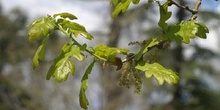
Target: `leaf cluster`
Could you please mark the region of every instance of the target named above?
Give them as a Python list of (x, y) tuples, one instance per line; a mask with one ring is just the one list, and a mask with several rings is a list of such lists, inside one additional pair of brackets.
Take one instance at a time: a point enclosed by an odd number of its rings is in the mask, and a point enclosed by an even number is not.
[[(179, 23), (171, 25), (166, 22), (172, 17), (172, 12), (168, 10), (169, 6), (176, 3), (171, 0), (166, 0), (168, 1), (161, 5), (160, 2), (155, 0), (158, 5), (160, 14), (160, 18), (157, 25), (161, 28), (162, 33), (161, 37), (157, 37), (146, 40), (141, 44), (140, 50), (136, 53), (129, 53), (128, 55), (129, 49), (123, 48), (109, 47), (103, 44), (100, 44), (95, 47), (90, 47), (88, 48), (86, 43), (79, 43), (75, 38), (82, 37), (88, 40), (92, 40), (93, 36), (88, 32), (85, 27), (74, 21), (78, 18), (74, 15), (66, 12), (62, 13), (55, 14), (52, 16), (49, 15), (34, 21), (28, 25), (29, 29), (28, 33), (30, 42), (41, 39), (43, 40), (36, 51), (32, 61), (33, 67), (35, 70), (39, 65), (40, 61), (44, 60), (45, 52), (46, 45), (48, 40), (53, 32), (58, 31), (62, 32), (64, 35), (70, 39), (63, 47), (61, 51), (60, 55), (53, 59), (53, 62), (48, 71), (47, 76), (48, 81), (52, 77), (58, 82), (66, 81), (70, 73), (73, 75), (75, 74), (75, 65), (71, 58), (77, 59), (79, 61), (84, 61), (85, 57), (85, 53), (87, 53), (94, 57), (94, 59), (88, 67), (85, 72), (81, 80), (81, 86), (80, 90), (79, 97), (80, 106), (84, 109), (88, 109), (89, 103), (85, 93), (88, 87), (88, 78), (96, 62), (100, 62), (108, 63), (117, 67), (116, 71), (122, 68), (122, 75), (119, 81), (120, 85), (129, 87), (130, 82), (130, 76), (132, 73), (135, 86), (135, 91), (140, 93), (141, 83), (141, 73), (144, 73), (146, 78), (155, 77), (161, 86), (165, 81), (169, 84), (174, 84), (178, 83), (179, 78), (177, 73), (170, 69), (167, 69), (157, 62), (153, 61), (147, 61), (143, 59), (143, 56), (147, 54), (154, 48), (160, 49), (159, 50), (170, 47), (165, 44), (175, 41), (179, 43), (190, 43), (190, 39), (192, 39), (197, 36), (205, 39), (206, 35), (209, 31), (207, 27), (203, 23), (199, 23), (195, 20), (182, 21)], [(111, 0), (111, 4), (116, 8), (112, 13), (112, 18), (116, 17), (120, 14), (126, 12), (126, 11), (131, 3), (138, 4), (141, 0)], [(123, 61), (118, 55), (118, 54), (127, 56)], [(182, 6), (176, 5), (180, 7)], [(149, 1), (154, 2), (150, 0)]]

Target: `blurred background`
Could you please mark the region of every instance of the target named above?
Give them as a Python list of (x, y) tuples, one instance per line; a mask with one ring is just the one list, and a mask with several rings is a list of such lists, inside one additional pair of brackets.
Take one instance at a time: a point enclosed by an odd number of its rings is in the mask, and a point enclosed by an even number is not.
[[(95, 46), (101, 43), (115, 47), (124, 47), (129, 48), (132, 52), (136, 52), (140, 48), (136, 45), (128, 46), (128, 43), (132, 41), (142, 41), (142, 40), (160, 36), (160, 30), (157, 26), (157, 22), (159, 18), (158, 10), (158, 6), (150, 0), (144, 0), (138, 5), (132, 5), (126, 13), (120, 15), (115, 19), (111, 19), (110, 15), (113, 9), (110, 5), (109, 0), (0, 0), (0, 110), (80, 110), (78, 98), (81, 77), (92, 58), (90, 56), (83, 62), (75, 62), (76, 66), (76, 73), (74, 77), (70, 75), (66, 82), (58, 83), (54, 79), (46, 80), (46, 74), (52, 61), (51, 60), (58, 55), (61, 50), (62, 45), (68, 40), (63, 35), (58, 32), (53, 35), (47, 45), (45, 60), (41, 62), (40, 67), (33, 71), (31, 60), (40, 42), (29, 43), (28, 40), (26, 25), (37, 18), (62, 12), (68, 12), (72, 13), (78, 17), (77, 22), (85, 26), (88, 31), (94, 36), (94, 40), (90, 43), (84, 39), (76, 39), (80, 42), (88, 42), (88, 46)], [(220, 2), (213, 0), (204, 0), (201, 6), (198, 17), (198, 21), (203, 23), (208, 26), (210, 32), (207, 39), (193, 39), (189, 45), (181, 45), (173, 43), (169, 49), (156, 53), (158, 57), (155, 60), (161, 63), (166, 67), (171, 68), (179, 73), (180, 81), (177, 85), (169, 85), (165, 84), (160, 87), (154, 78), (148, 79), (142, 78), (143, 83), (140, 94), (135, 94), (132, 85), (130, 89), (118, 86), (118, 81), (120, 77), (120, 71), (115, 71), (115, 68), (111, 67), (103, 68), (97, 64), (89, 77), (89, 87), (87, 91), (87, 95), (90, 103), (89, 110), (219, 110), (220, 106), (220, 41)], [(173, 16), (168, 22), (172, 24), (184, 20), (188, 20), (191, 15), (187, 12), (173, 6), (169, 9), (173, 11)], [(176, 0), (176, 2), (192, 7), (197, 0)]]

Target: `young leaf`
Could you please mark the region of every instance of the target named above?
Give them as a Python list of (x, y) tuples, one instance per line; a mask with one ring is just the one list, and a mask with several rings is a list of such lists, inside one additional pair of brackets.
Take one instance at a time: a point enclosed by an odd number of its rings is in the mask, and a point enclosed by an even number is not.
[(169, 12), (168, 9), (168, 5), (170, 2), (171, 1), (167, 1), (167, 2), (160, 6), (160, 18), (158, 24), (162, 29), (164, 29), (168, 26), (167, 25), (166, 21), (171, 17), (172, 13), (173, 12)]
[(207, 27), (202, 23), (196, 23), (196, 24), (198, 27), (198, 33), (197, 31), (196, 36), (201, 37), (199, 38), (204, 38), (205, 40), (206, 36), (207, 38), (206, 33), (209, 33), (209, 31)]
[(57, 82), (61, 82), (66, 80), (68, 78), (68, 74), (71, 73), (72, 73), (73, 76), (75, 71), (74, 67), (74, 64), (68, 60), (72, 56), (76, 58), (80, 61), (82, 61), (84, 59), (84, 55), (80, 53), (80, 51), (79, 47), (77, 48), (73, 47), (73, 45), (68, 43), (62, 48), (62, 52), (56, 59), (55, 57), (54, 61), (47, 74), (47, 79), (50, 79), (52, 75), (56, 80)]
[(89, 40), (93, 39), (92, 35), (90, 34), (86, 31), (85, 27), (77, 23), (68, 21), (69, 20), (61, 20), (59, 21), (60, 27), (61, 25), (63, 29), (67, 30), (69, 34), (73, 34), (76, 38), (77, 37), (81, 35), (85, 38)]
[(118, 3), (115, 9), (112, 13), (112, 18), (113, 18), (117, 17), (120, 12), (123, 12), (124, 13), (128, 8), (131, 2), (131, 0), (126, 0), (123, 2)]
[(28, 27), (30, 27), (29, 31), (28, 32), (29, 37), (29, 41), (32, 42), (37, 39), (39, 39), (43, 36), (47, 36), (47, 35), (52, 33), (55, 30), (56, 26), (55, 20), (52, 17), (49, 16), (36, 20), (28, 25)]
[(122, 54), (126, 55), (129, 50), (128, 49), (116, 48), (108, 47), (105, 45), (101, 44), (97, 46), (94, 50), (94, 54), (97, 56), (99, 56), (98, 58), (101, 60), (111, 62), (109, 63), (114, 63), (116, 57), (116, 53)]
[(141, 1), (139, 0), (132, 0), (133, 5), (134, 4), (137, 4)]
[(169, 25), (167, 28), (166, 32), (164, 36), (164, 38), (167, 38), (169, 40), (174, 40), (179, 43), (181, 43), (183, 39), (181, 36), (177, 36), (176, 34), (180, 29), (180, 25)]
[(147, 52), (148, 52), (148, 48), (152, 47), (158, 44), (159, 43), (158, 39), (154, 38), (150, 40), (141, 48), (141, 50), (135, 55), (134, 59), (135, 61), (139, 61), (140, 59), (143, 55), (144, 54)]
[(45, 49), (44, 51), (46, 43), (47, 42), (49, 38), (47, 35), (47, 38), (46, 36), (40, 45), (35, 53), (35, 54), (32, 60), (32, 64), (34, 69), (38, 67), (39, 65), (39, 61), (44, 59), (45, 53)]
[(58, 15), (59, 16), (63, 18), (69, 18), (71, 20), (77, 19), (78, 18), (74, 15), (70, 13), (64, 12), (62, 13), (54, 14), (53, 16), (55, 19)]
[(149, 64), (149, 63), (140, 62), (135, 68), (137, 69), (145, 72), (145, 76), (148, 78), (149, 78), (153, 75), (156, 78), (160, 85), (162, 85), (164, 82), (165, 81), (169, 84), (176, 84), (178, 82), (179, 78), (176, 73), (177, 72), (175, 72), (170, 69), (165, 68), (161, 65), (158, 63)]
[(80, 105), (83, 109), (87, 110), (85, 109), (89, 109), (88, 108), (89, 103), (87, 98), (86, 96), (86, 93), (85, 93), (88, 87), (88, 77), (91, 72), (93, 67), (95, 63), (95, 59), (89, 66), (86, 71), (83, 77), (82, 78), (81, 83), (82, 83), (80, 88), (79, 99)]
[(196, 21), (194, 20), (190, 20), (192, 21), (187, 21), (183, 22), (183, 21), (180, 23), (174, 26), (168, 26), (167, 31), (168, 32), (164, 35), (170, 40), (174, 40), (173, 39), (177, 41), (177, 42), (181, 42), (180, 41), (187, 44), (189, 43), (191, 38), (195, 38), (197, 36), (201, 38), (206, 38), (206, 33), (208, 33), (209, 32), (207, 27), (201, 23), (196, 23)]
[(114, 7), (117, 6), (119, 1), (117, 0), (111, 0), (111, 3)]

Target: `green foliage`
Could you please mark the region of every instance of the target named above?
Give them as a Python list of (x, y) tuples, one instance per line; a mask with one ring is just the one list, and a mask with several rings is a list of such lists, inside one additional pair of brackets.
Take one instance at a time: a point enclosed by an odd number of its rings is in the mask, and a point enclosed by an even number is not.
[(154, 38), (150, 40), (141, 48), (141, 50), (135, 55), (134, 59), (135, 61), (139, 61), (143, 55), (149, 51), (149, 48), (154, 46), (158, 44), (159, 43), (158, 39)]
[(45, 47), (47, 40), (48, 42), (49, 37), (47, 36), (40, 45), (36, 51), (32, 61), (32, 64), (34, 69), (38, 67), (39, 65), (39, 61), (44, 59), (45, 53)]
[(169, 12), (168, 9), (168, 8), (170, 1), (167, 1), (165, 4), (161, 5), (159, 3), (160, 7), (159, 5), (160, 13), (160, 18), (158, 24), (162, 29), (164, 29), (168, 26), (167, 25), (166, 21), (171, 17), (172, 13), (173, 12)]
[(161, 65), (157, 63), (150, 64), (150, 63), (139, 62), (137, 66), (135, 68), (137, 69), (145, 72), (145, 76), (148, 78), (149, 78), (153, 75), (158, 81), (161, 86), (164, 82), (165, 81), (169, 84), (176, 84), (178, 82), (179, 78), (175, 72), (170, 69), (165, 68)]
[(77, 23), (73, 22), (63, 19), (59, 19), (58, 21), (58, 25), (59, 25), (65, 30), (69, 33), (67, 34), (72, 34), (76, 37), (80, 36), (81, 35), (87, 39), (90, 40), (93, 38), (91, 34), (90, 34), (86, 31), (85, 27), (84, 27), (81, 25)]
[(122, 1), (118, 0), (111, 0), (111, 4), (116, 7), (114, 11), (112, 13), (112, 18), (116, 18), (121, 12), (124, 13), (128, 8), (131, 2), (134, 4), (137, 4), (141, 1), (139, 0), (120, 0)]
[(36, 20), (28, 25), (28, 27), (31, 27), (29, 31), (28, 32), (29, 37), (29, 41), (32, 42), (35, 40), (37, 40), (44, 36), (48, 36), (56, 27), (55, 19), (51, 18), (53, 17), (48, 16), (37, 20)]
[[(131, 2), (131, 0), (124, 0), (124, 2), (122, 1), (116, 5), (116, 7), (112, 14), (112, 18), (114, 18), (118, 16), (118, 13), (119, 15), (121, 11), (122, 12), (124, 13), (128, 8)], [(114, 5), (118, 2), (111, 2), (115, 4)], [(111, 0), (114, 1), (116, 0)]]
[(79, 98), (80, 106), (85, 109), (89, 109), (88, 108), (89, 103), (87, 98), (86, 96), (86, 93), (85, 93), (88, 87), (88, 76), (91, 72), (93, 67), (94, 67), (95, 61), (95, 59), (89, 66), (86, 71), (84, 75), (81, 80), (81, 84), (82, 82), (80, 89)]
[(95, 47), (94, 51), (94, 55), (95, 55), (100, 59), (104, 61), (113, 62), (116, 57), (116, 53), (121, 54), (122, 54), (126, 55), (129, 50), (128, 49), (114, 48), (106, 46), (106, 45), (101, 44), (99, 45), (96, 47)]
[(182, 21), (181, 23), (174, 25), (172, 25), (167, 28), (167, 32), (164, 36), (168, 38), (168, 40), (176, 40), (178, 42), (182, 42), (187, 44), (190, 43), (190, 39), (195, 38), (197, 36), (201, 38), (206, 38), (206, 33), (210, 32), (209, 31), (208, 29), (204, 24), (200, 23), (196, 23), (195, 19), (190, 21), (185, 21), (187, 22)]
[(78, 47), (75, 48), (72, 44), (67, 43), (62, 49), (62, 53), (56, 58), (55, 58), (53, 63), (49, 70), (47, 75), (47, 79), (50, 79), (52, 75), (56, 80), (57, 82), (61, 82), (66, 80), (68, 78), (68, 74), (71, 73), (72, 73), (73, 76), (75, 71), (74, 66), (74, 64), (70, 61), (69, 60), (70, 57), (74, 57), (80, 61), (84, 60), (84, 55), (80, 53), (80, 48)]
[(76, 16), (69, 13), (63, 12), (65, 13), (61, 13), (55, 14), (52, 16), (55, 18), (59, 16), (61, 16), (59, 17), (66, 19), (64, 18), (69, 18), (71, 20), (77, 19), (77, 17)]
[[(161, 86), (165, 81), (169, 84), (174, 84), (178, 83), (179, 78), (176, 72), (170, 69), (164, 67), (158, 63), (154, 61), (148, 62), (144, 61), (143, 56), (153, 49), (153, 48), (162, 49), (167, 42), (169, 43), (173, 40), (180, 43), (190, 43), (190, 39), (192, 39), (197, 36), (201, 38), (206, 38), (206, 35), (209, 31), (205, 25), (194, 20), (183, 21), (177, 24), (171, 25), (165, 22), (172, 16), (172, 12), (168, 11), (169, 6), (171, 6), (173, 2), (171, 0), (167, 0), (162, 6), (159, 1), (155, 1), (159, 4), (160, 18), (157, 25), (162, 29), (162, 34), (160, 38), (156, 37), (149, 40), (143, 41), (143, 42), (138, 53), (129, 53), (128, 55), (129, 49), (123, 48), (109, 47), (103, 44), (98, 45), (94, 48), (92, 47), (88, 48), (86, 43), (79, 43), (75, 38), (82, 36), (88, 40), (92, 40), (93, 36), (88, 32), (85, 27), (73, 21), (78, 18), (74, 15), (66, 12), (62, 13), (55, 14), (52, 16), (47, 16), (43, 18), (36, 20), (28, 25), (29, 29), (28, 33), (29, 37), (29, 41), (32, 42), (35, 40), (43, 40), (39, 46), (33, 58), (33, 68), (39, 67), (39, 62), (44, 59), (45, 52), (45, 48), (46, 44), (52, 33), (56, 30), (62, 32), (65, 36), (69, 38), (70, 42), (68, 42), (63, 46), (61, 54), (54, 59), (52, 65), (51, 65), (47, 74), (47, 79), (54, 78), (57, 82), (61, 82), (67, 80), (69, 73), (75, 74), (75, 68), (74, 62), (69, 59), (74, 58), (80, 61), (83, 61), (85, 57), (84, 53), (87, 53), (94, 57), (94, 61), (90, 64), (81, 80), (82, 84), (80, 90), (79, 96), (79, 100), (80, 104), (83, 109), (88, 109), (89, 103), (85, 93), (88, 87), (88, 75), (90, 74), (95, 63), (100, 61), (106, 63), (106, 62), (111, 64), (117, 66), (117, 70), (122, 69), (122, 76), (119, 81), (119, 84), (123, 86), (129, 86), (130, 80), (130, 76), (133, 75), (133, 81), (135, 85), (135, 91), (139, 94), (142, 82), (141, 77), (142, 70), (145, 74), (146, 78), (153, 76), (157, 79)], [(124, 13), (128, 8), (131, 2), (134, 4), (138, 4), (141, 0), (111, 0), (111, 4), (116, 7), (112, 13), (112, 17), (115, 18), (122, 12)], [(120, 55), (127, 55), (126, 59), (121, 60)], [(148, 3), (149, 4), (153, 3), (153, 0), (149, 0)]]

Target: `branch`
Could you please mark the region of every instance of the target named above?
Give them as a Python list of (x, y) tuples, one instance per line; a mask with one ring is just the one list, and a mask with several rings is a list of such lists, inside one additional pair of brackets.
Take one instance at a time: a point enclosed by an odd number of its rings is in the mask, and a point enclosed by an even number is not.
[(187, 6), (184, 6), (177, 3), (172, 0), (170, 0), (171, 6), (172, 4), (178, 7), (186, 10), (192, 13), (196, 13), (195, 10), (191, 9)]
[[(157, 48), (161, 50), (170, 46), (170, 41), (160, 41), (158, 44), (151, 47), (146, 48), (149, 50), (147, 51), (150, 51), (155, 48)], [(131, 60), (135, 57), (135, 54), (131, 53), (129, 53), (126, 58), (122, 60), (122, 64), (123, 63), (127, 62)], [(146, 43), (145, 39), (143, 42), (139, 42), (137, 41), (129, 43), (129, 45), (138, 44), (141, 46), (146, 45), (143, 43)]]
[(194, 13), (192, 13), (191, 20), (195, 20), (197, 17), (198, 10), (201, 4), (202, 0), (198, 0), (196, 4), (195, 5), (194, 9)]
[(192, 13), (191, 20), (195, 20), (197, 17), (198, 10), (201, 4), (202, 0), (198, 0), (195, 5), (193, 10), (192, 8), (191, 10), (188, 6), (184, 6), (177, 3), (172, 0), (170, 0), (170, 4), (173, 5), (177, 6), (178, 7), (186, 10)]

